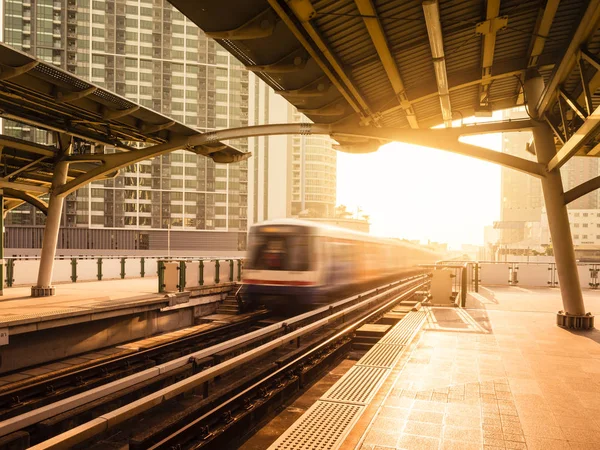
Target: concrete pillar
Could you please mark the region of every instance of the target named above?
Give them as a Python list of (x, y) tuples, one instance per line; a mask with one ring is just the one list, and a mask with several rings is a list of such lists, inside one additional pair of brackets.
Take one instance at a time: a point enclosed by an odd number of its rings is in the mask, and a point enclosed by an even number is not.
[[(569, 328), (593, 328), (593, 318), (590, 314), (586, 315), (576, 262), (567, 209), (564, 199), (564, 193), (560, 170), (554, 170), (541, 179), (542, 187), (558, 275), (564, 310), (559, 312), (557, 316), (557, 325)], [(529, 113), (536, 122), (533, 132), (537, 161), (546, 166), (556, 153), (556, 147), (553, 133), (549, 125), (541, 120), (535, 108), (543, 91), (544, 83), (538, 71), (528, 71), (524, 88), (525, 97), (528, 104)]]
[[(51, 285), (52, 279), (54, 260), (56, 252), (64, 197), (56, 195), (56, 190), (67, 182), (68, 167), (69, 163), (65, 161), (60, 161), (55, 166), (50, 193), (46, 223), (44, 230), (37, 284), (31, 288), (31, 293), (32, 297), (51, 296), (55, 294), (55, 288)], [(66, 155), (70, 147), (70, 141), (67, 145)]]

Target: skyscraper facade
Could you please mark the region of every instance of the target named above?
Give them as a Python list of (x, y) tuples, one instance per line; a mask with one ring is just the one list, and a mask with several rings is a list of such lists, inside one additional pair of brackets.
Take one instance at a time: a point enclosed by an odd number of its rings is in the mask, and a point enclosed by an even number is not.
[[(496, 227), (500, 230), (500, 244), (516, 244), (529, 239), (528, 232), (532, 228), (528, 225), (532, 222), (539, 222), (541, 217), (543, 202), (540, 180), (527, 174), (503, 167), (501, 171), (501, 221), (496, 223)], [(534, 161), (536, 157), (525, 150), (533, 135), (529, 132), (516, 132), (514, 133), (503, 133), (502, 140), (502, 152)], [(503, 120), (515, 120), (527, 118), (525, 108), (515, 108), (503, 112)]]
[[(145, 106), (201, 131), (248, 125), (248, 74), (244, 67), (165, 0), (4, 0), (4, 34), (6, 43)], [(188, 249), (195, 243), (198, 249), (240, 249), (244, 247), (247, 224), (248, 184), (248, 161), (229, 165), (215, 164), (212, 160), (182, 150), (128, 167), (114, 179), (91, 183), (66, 199), (61, 236), (74, 236), (58, 243), (61, 247), (77, 245), (86, 248), (117, 248), (162, 250), (166, 241), (165, 230), (174, 230), (170, 240), (174, 246)], [(10, 226), (30, 227), (34, 237), (43, 223), (43, 216), (27, 205), (9, 214), (7, 221), (7, 247), (36, 247), (42, 242), (22, 232), (12, 240)], [(50, 134), (5, 121), (3, 133), (40, 142), (50, 142)], [(243, 151), (248, 151), (247, 139), (228, 142)]]
[[(248, 212), (249, 222), (254, 223), (266, 220), (300, 216), (325, 218), (333, 216), (336, 203), (336, 187), (337, 159), (336, 152), (332, 147), (333, 141), (327, 136), (282, 135), (278, 136), (251, 138), (248, 146), (254, 155), (249, 161), (250, 178)], [(256, 125), (271, 123), (297, 123), (308, 122), (307, 118), (253, 74), (249, 74), (249, 123)]]

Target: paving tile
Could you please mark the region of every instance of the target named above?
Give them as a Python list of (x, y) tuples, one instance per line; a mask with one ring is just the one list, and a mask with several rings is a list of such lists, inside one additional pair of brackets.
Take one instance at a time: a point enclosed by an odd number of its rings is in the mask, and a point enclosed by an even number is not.
[(442, 428), (442, 424), (422, 422), (407, 421), (403, 430), (403, 434), (410, 434), (424, 436), (428, 437), (441, 438)]
[(395, 447), (398, 440), (399, 433), (386, 433), (379, 430), (370, 430), (365, 439), (364, 443), (368, 444), (385, 446), (390, 447)]
[(454, 426), (463, 427), (470, 427), (481, 426), (481, 420), (479, 415), (475, 416), (457, 415), (449, 415), (447, 414), (444, 419), (445, 424)]
[(523, 442), (516, 442), (506, 441), (504, 442), (506, 450), (507, 449), (523, 450), (527, 450), (527, 445)]
[(549, 439), (538, 437), (532, 437), (526, 436), (526, 444), (528, 450), (569, 450), (572, 448), (566, 440)]
[(442, 424), (444, 415), (441, 413), (425, 411), (412, 410), (408, 417), (409, 420), (422, 422), (435, 423)]
[(560, 427), (555, 426), (551, 426), (538, 423), (530, 425), (523, 423), (523, 434), (526, 436), (534, 436), (547, 438), (552, 439), (566, 439)]
[(574, 428), (578, 428), (581, 430), (600, 431), (600, 420), (595, 420), (594, 416), (583, 417), (563, 416), (560, 415), (555, 417), (557, 424), (561, 427)]
[(480, 450), (484, 447), (479, 443), (465, 441), (443, 440), (440, 449), (443, 450)]
[(384, 406), (379, 413), (379, 417), (382, 417), (396, 419), (406, 419), (411, 411), (406, 408), (400, 408)]
[(397, 446), (398, 449), (409, 450), (438, 450), (440, 445), (440, 439), (433, 438), (406, 434), (403, 434), (398, 441)]
[(503, 434), (503, 438), (505, 441), (520, 442), (525, 442), (525, 440), (524, 435), (519, 433), (515, 434), (508, 433), (504, 432)]
[(443, 411), (447, 404), (439, 402), (431, 401), (418, 400), (418, 399), (414, 401), (412, 408), (415, 410), (428, 411), (434, 411), (436, 412)]
[(478, 428), (470, 428), (458, 427), (447, 425), (444, 429), (443, 439), (454, 440), (459, 440), (473, 442), (482, 442), (483, 436), (482, 431)]
[(577, 428), (561, 427), (562, 432), (567, 440), (570, 442), (578, 442), (594, 444), (598, 444), (599, 449), (600, 447), (600, 432), (594, 431), (582, 431), (581, 429)]

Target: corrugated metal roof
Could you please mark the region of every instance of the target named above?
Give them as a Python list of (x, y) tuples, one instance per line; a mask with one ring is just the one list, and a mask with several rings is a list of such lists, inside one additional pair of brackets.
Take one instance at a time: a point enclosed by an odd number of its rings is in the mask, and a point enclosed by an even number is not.
[[(256, 64), (269, 64), (299, 48), (303, 48), (313, 56), (303, 69), (284, 73), (260, 72), (259, 76), (278, 90), (292, 90), (307, 86), (311, 96), (286, 95), (288, 100), (300, 108), (310, 109), (307, 115), (315, 122), (362, 126), (408, 127), (407, 112), (414, 111), (418, 127), (425, 128), (442, 122), (438, 91), (422, 0), (371, 0), (367, 2), (375, 11), (375, 16), (361, 16), (359, 6), (362, 0), (230, 0), (212, 1), (170, 0), (179, 10), (208, 33), (230, 31), (231, 42), (217, 39), (246, 64), (249, 59)], [(482, 96), (482, 65), (484, 36), (476, 32), (476, 27), (486, 20), (488, 2), (472, 0), (438, 0), (453, 119), (471, 115), (480, 107), (504, 108), (522, 104), (521, 85), (532, 54), (533, 43), (538, 36), (538, 27), (547, 6), (553, 0), (501, 0), (498, 19), (507, 18), (507, 26), (496, 33), (491, 77), (483, 81), (490, 84), (487, 97)], [(561, 0), (536, 64), (547, 84), (552, 78), (587, 10), (597, 4), (597, 0)], [(382, 43), (373, 40), (366, 23), (378, 23), (383, 31), (386, 46), (394, 61), (405, 92), (393, 92), (394, 74), (387, 70), (380, 57)], [(273, 33), (259, 32), (256, 22), (258, 16), (269, 12), (277, 19)], [(576, 68), (561, 83), (573, 96), (582, 93)], [(319, 108), (329, 105), (336, 99), (346, 106), (341, 114), (325, 116), (317, 113)], [(598, 23), (587, 39), (588, 49), (596, 55), (600, 50)], [(328, 79), (335, 85), (320, 96), (312, 88), (316, 80)], [(600, 77), (593, 68), (585, 73), (595, 89), (600, 87)], [(556, 114), (555, 101), (552, 97), (546, 115)], [(405, 95), (405, 102), (401, 104), (401, 95)]]

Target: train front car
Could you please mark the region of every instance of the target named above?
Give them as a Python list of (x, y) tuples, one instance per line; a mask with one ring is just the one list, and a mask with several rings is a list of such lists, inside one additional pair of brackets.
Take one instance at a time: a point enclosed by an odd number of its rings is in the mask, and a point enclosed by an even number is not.
[(294, 221), (281, 221), (253, 226), (250, 231), (248, 245), (248, 255), (243, 274), (243, 282), (246, 287), (246, 294), (247, 302), (252, 306), (263, 304), (270, 308), (293, 310), (314, 303), (319, 294), (318, 250), (314, 227), (298, 223)]

